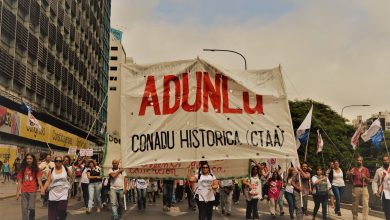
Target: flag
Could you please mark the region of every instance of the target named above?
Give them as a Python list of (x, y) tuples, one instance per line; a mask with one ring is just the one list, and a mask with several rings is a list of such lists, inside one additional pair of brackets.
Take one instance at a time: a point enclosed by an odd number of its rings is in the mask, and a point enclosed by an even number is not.
[(373, 136), (372, 136), (371, 140), (373, 145), (374, 145), (377, 150), (380, 150), (381, 148), (381, 143), (384, 137), (383, 130), (381, 129)]
[(380, 149), (380, 144), (383, 139), (383, 133), (381, 125), (379, 119), (376, 119), (371, 125), (368, 130), (361, 135), (361, 138), (366, 142), (369, 140), (371, 140), (376, 149)]
[(302, 123), (299, 127), (296, 132), (296, 137), (297, 149), (299, 149), (300, 145), (307, 142), (309, 136), (311, 124), (312, 115), (313, 107), (312, 105), (311, 108), (309, 112)]
[(351, 144), (353, 148), (353, 150), (356, 150), (357, 146), (358, 146), (359, 138), (361, 131), (361, 124), (355, 132), (352, 138), (351, 139)]
[(41, 125), (40, 125), (38, 120), (33, 116), (32, 112), (32, 108), (28, 105), (22, 100), (21, 108), (26, 111), (27, 111), (28, 115), (27, 116), (27, 126), (34, 127), (38, 129), (39, 130), (43, 129), (42, 128)]
[(318, 129), (317, 132), (317, 136), (318, 134), (317, 139), (317, 155), (318, 153), (323, 151), (323, 147), (324, 143), (322, 137), (322, 136), (319, 131)]
[(361, 135), (361, 138), (366, 142), (371, 139), (374, 135), (376, 135), (381, 128), (381, 125), (379, 119), (378, 119), (374, 121), (371, 125), (368, 130)]
[(32, 110), (30, 106), (28, 105), (22, 100), (21, 107), (22, 110), (28, 113), (28, 112), (32, 112)]

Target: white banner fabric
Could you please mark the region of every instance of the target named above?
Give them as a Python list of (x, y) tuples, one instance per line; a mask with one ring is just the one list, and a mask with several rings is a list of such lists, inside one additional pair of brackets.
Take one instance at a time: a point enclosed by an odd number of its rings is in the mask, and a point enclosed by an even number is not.
[(285, 88), (280, 69), (241, 71), (230, 71), (210, 64), (200, 59), (145, 65), (122, 65), (121, 82), (121, 163), (124, 168), (139, 168), (144, 165), (178, 163), (183, 167), (194, 161), (211, 160), (224, 161), (226, 167), (233, 167), (228, 164), (239, 163), (241, 168), (247, 172), (249, 158), (257, 159), (282, 158), (297, 159), (296, 145)]

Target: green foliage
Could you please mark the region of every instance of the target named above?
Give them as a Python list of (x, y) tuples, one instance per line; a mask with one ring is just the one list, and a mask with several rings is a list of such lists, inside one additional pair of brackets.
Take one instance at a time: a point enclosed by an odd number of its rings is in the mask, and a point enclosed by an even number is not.
[[(346, 119), (343, 118), (329, 106), (322, 103), (311, 100), (305, 100), (301, 101), (291, 101), (289, 102), (293, 125), (295, 131), (303, 121), (310, 109), (311, 105), (313, 105), (313, 115), (312, 122), (307, 150), (307, 157), (306, 161), (313, 167), (320, 166), (328, 166), (329, 162), (333, 160), (339, 160), (344, 169), (347, 169), (352, 161), (353, 151), (350, 141), (355, 131), (355, 129), (350, 125), (346, 124)], [(324, 143), (323, 152), (323, 158), (321, 153), (317, 154), (317, 129), (319, 129), (322, 135)], [(298, 151), (301, 163), (304, 160), (306, 144), (302, 144)]]

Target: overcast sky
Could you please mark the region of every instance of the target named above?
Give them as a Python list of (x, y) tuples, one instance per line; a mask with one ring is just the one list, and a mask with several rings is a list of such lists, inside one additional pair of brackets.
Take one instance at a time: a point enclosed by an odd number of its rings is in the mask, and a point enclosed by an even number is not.
[(151, 63), (181, 59), (192, 59), (198, 56), (212, 63), (218, 64), (230, 69), (243, 69), (243, 60), (238, 55), (220, 52), (203, 52), (202, 48), (214, 48), (235, 50), (244, 54), (248, 63), (248, 69), (266, 69), (282, 65), (282, 71), (286, 76), (287, 91), (290, 99), (303, 99), (310, 98), (330, 105), (335, 111), (340, 112), (343, 106), (354, 104), (370, 104), (372, 107), (357, 107), (345, 109), (344, 116), (350, 119), (362, 114), (364, 119), (380, 111), (390, 110), (390, 0), (351, 0), (347, 1), (333, 0), (314, 1), (282, 0), (263, 1), (257, 0), (167, 0), (163, 1), (153, 0), (112, 0), (111, 26), (124, 31), (123, 44), (128, 56), (133, 57), (137, 64)]

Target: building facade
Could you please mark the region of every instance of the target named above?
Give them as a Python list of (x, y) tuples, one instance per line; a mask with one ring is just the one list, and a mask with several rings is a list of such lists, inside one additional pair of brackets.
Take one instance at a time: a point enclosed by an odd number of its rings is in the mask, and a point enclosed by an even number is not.
[[(109, 44), (111, 0), (0, 0), (0, 116), (13, 118), (14, 125), (0, 124), (0, 144), (10, 144), (27, 148), (34, 150), (40, 147), (44, 149), (48, 144), (59, 151), (66, 151), (69, 146), (89, 147), (85, 145), (102, 145), (104, 140), (100, 130), (107, 118), (107, 103), (109, 56)], [(32, 107), (34, 116), (39, 120), (43, 128), (40, 132), (27, 127), (24, 120), (26, 113), (19, 108), (22, 100)], [(88, 141), (84, 141), (90, 129), (90, 135)]]

